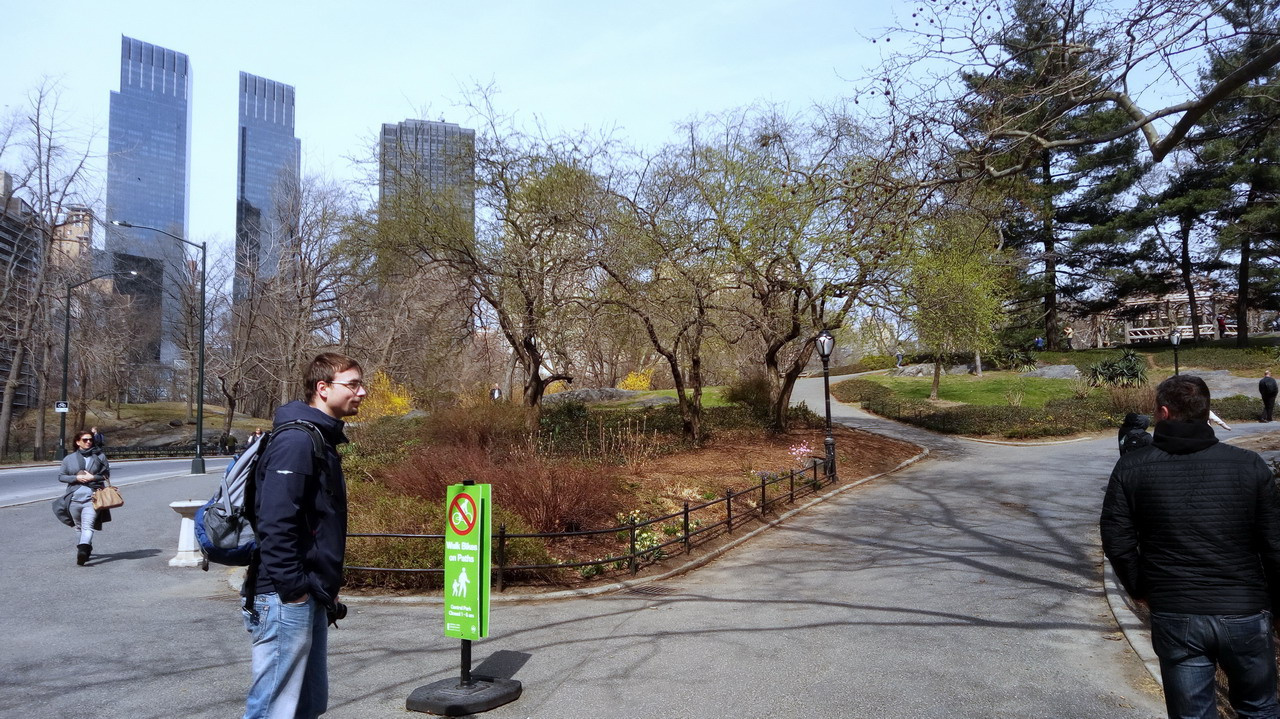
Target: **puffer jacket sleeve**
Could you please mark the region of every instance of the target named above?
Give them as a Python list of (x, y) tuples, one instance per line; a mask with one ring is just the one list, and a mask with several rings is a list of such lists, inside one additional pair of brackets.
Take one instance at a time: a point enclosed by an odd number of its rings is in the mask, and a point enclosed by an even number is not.
[(1256, 530), (1255, 543), (1262, 562), (1273, 612), (1280, 615), (1280, 498), (1273, 472), (1259, 456), (1255, 470), (1257, 478), (1257, 513), (1255, 525)]
[(1100, 522), (1100, 529), (1104, 551), (1126, 592), (1134, 599), (1145, 599), (1146, 595), (1141, 578), (1138, 536), (1131, 502), (1122, 482), (1117, 468), (1111, 474), (1103, 504)]

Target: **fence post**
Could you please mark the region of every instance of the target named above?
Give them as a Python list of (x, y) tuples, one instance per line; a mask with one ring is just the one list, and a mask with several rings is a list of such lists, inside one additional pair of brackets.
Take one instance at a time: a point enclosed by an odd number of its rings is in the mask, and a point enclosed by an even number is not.
[(504, 575), (505, 555), (506, 533), (505, 524), (501, 524), (499, 528), (498, 537), (497, 560), (496, 564), (497, 568), (497, 586), (499, 594), (504, 591)]
[(793, 468), (789, 473), (789, 503), (794, 505), (795, 499), (795, 477), (796, 473)]
[(630, 566), (631, 574), (635, 575), (638, 570), (637, 545), (637, 535), (636, 520), (633, 514), (629, 519), (630, 549)]
[(690, 534), (689, 511), (689, 505), (688, 501), (685, 501), (683, 507), (683, 527), (685, 551), (687, 555), (690, 551)]
[(727, 521), (726, 525), (728, 534), (732, 534), (732, 524), (733, 520), (732, 503), (733, 493), (731, 487), (726, 490), (726, 497), (725, 501), (726, 503)]
[(760, 477), (760, 503), (761, 519), (763, 520), (765, 516), (767, 507), (766, 486), (766, 476), (763, 472)]

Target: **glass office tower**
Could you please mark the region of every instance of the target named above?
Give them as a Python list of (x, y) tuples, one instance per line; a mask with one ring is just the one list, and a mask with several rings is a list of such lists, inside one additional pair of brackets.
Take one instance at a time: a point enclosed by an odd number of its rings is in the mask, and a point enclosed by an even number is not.
[[(158, 228), (186, 239), (188, 228), (191, 124), (191, 71), (187, 55), (127, 37), (122, 37), (119, 92), (112, 92), (110, 98), (106, 208), (106, 218)], [(180, 331), (184, 292), (190, 296), (188, 266), (183, 262), (185, 245), (167, 236), (147, 229), (109, 226), (105, 245), (115, 271), (138, 271), (137, 278), (119, 278), (116, 291), (132, 296), (135, 318), (133, 360), (172, 366), (177, 358), (176, 334)]]
[(299, 219), (300, 140), (295, 137), (295, 88), (241, 71), (239, 82), (239, 107), (236, 230), (237, 263), (234, 293), (237, 302), (248, 295), (248, 281), (255, 277), (265, 279), (275, 275), (280, 261), (281, 247), (296, 231)]
[(461, 212), (468, 227), (474, 226), (474, 180), (475, 131), (452, 123), (410, 119), (400, 123), (382, 125), (380, 141), (380, 172), (379, 199), (385, 213), (387, 201), (395, 194), (407, 192), (432, 199), (438, 202), (447, 200)]

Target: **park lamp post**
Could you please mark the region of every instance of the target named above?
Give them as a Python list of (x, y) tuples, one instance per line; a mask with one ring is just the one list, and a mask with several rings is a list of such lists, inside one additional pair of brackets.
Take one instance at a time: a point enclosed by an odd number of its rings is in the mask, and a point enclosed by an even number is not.
[(199, 249), (201, 253), (200, 296), (199, 325), (200, 329), (198, 348), (198, 379), (195, 454), (192, 461), (191, 474), (204, 474), (206, 470), (202, 451), (203, 433), (203, 417), (205, 378), (205, 343), (206, 309), (205, 302), (207, 271), (207, 243), (195, 243), (160, 228), (135, 224), (121, 220), (111, 220), (111, 224), (121, 227), (151, 230), (165, 235), (182, 243)]
[(1179, 369), (1178, 350), (1181, 338), (1181, 333), (1179, 328), (1175, 326), (1169, 338), (1173, 347), (1175, 364), (1175, 376), (1179, 375)]
[(829, 378), (829, 360), (834, 347), (835, 338), (825, 329), (816, 338), (817, 349), (823, 365), (826, 433), (824, 441), (825, 453), (825, 472), (833, 481), (836, 477), (835, 444), (832, 432)]
[(67, 454), (65, 441), (66, 431), (66, 419), (70, 408), (68, 398), (69, 352), (71, 305), (72, 291), (76, 288), (93, 281), (107, 277), (124, 276), (137, 276), (137, 271), (119, 271), (99, 274), (77, 283), (68, 283), (66, 287), (64, 310), (64, 341), (62, 359), (61, 406), (59, 413), (60, 421), (58, 448), (58, 458), (62, 459)]

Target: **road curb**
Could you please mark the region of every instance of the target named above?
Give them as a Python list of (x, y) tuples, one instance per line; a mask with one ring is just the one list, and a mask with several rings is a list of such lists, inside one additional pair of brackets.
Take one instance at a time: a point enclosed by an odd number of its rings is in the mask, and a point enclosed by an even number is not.
[(1116, 575), (1109, 561), (1104, 559), (1103, 563), (1104, 571), (1103, 587), (1107, 602), (1114, 618), (1122, 633), (1132, 649), (1143, 663), (1148, 672), (1159, 686), (1163, 687), (1159, 660), (1153, 649), (1149, 627), (1134, 611), (1133, 601), (1119, 583)]

